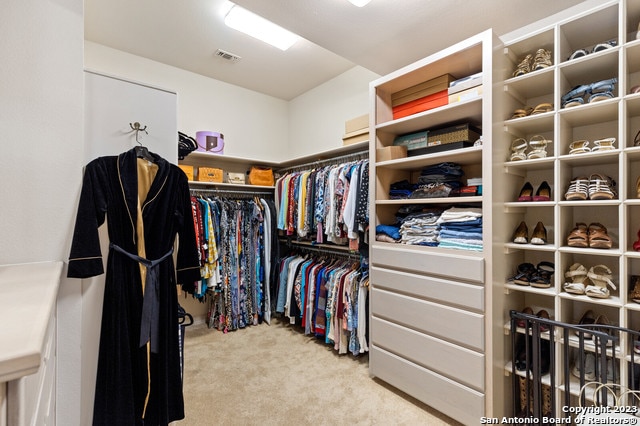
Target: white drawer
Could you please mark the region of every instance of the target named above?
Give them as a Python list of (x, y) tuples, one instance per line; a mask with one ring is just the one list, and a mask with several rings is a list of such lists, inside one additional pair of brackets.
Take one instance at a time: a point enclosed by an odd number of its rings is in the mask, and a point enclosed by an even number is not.
[(484, 260), (481, 253), (458, 253), (462, 250), (448, 250), (444, 249), (427, 251), (423, 248), (407, 246), (403, 247), (373, 245), (371, 252), (371, 265), (422, 273), (425, 274), (456, 278), (464, 281), (484, 283)]
[(370, 296), (370, 308), (372, 316), (385, 319), (389, 321), (472, 349), (480, 351), (484, 351), (484, 315), (424, 300), (417, 299), (406, 295), (392, 293), (378, 288), (373, 285)]
[(412, 363), (373, 345), (369, 353), (370, 373), (404, 392), (464, 424), (475, 425), (484, 414), (485, 397), (483, 393), (474, 390), (425, 368)]
[(373, 317), (371, 323), (371, 332), (372, 344), (456, 381), (480, 391), (484, 390), (485, 372), (484, 367), (485, 358), (483, 354), (453, 344), (403, 327), (381, 319)]
[(384, 289), (389, 291), (409, 294), (450, 305), (454, 305), (482, 312), (484, 311), (484, 287), (477, 284), (471, 284), (458, 282), (447, 279), (421, 275), (376, 267), (370, 267), (371, 281), (376, 288)]

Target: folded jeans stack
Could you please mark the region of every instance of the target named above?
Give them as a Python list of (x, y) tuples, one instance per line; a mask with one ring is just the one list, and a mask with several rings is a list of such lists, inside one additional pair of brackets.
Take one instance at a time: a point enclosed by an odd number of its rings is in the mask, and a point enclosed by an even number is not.
[(464, 172), (459, 164), (451, 162), (444, 162), (426, 167), (422, 170), (418, 180), (418, 185), (415, 191), (411, 194), (410, 198), (444, 198), (459, 195), (462, 184), (461, 179), (464, 174)]
[(437, 221), (440, 227), (438, 239), (439, 243), (439, 247), (460, 249), (476, 251), (482, 251), (483, 246), (482, 239), (482, 210), (479, 208), (473, 208), (454, 207), (445, 210)]

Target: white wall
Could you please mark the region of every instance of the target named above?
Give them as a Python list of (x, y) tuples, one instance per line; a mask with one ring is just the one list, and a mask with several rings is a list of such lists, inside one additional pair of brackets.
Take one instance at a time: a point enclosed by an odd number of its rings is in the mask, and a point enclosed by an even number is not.
[(225, 154), (277, 162), (286, 152), (288, 136), (288, 105), (286, 101), (269, 96), (130, 54), (91, 42), (85, 42), (85, 68), (178, 92), (178, 130), (195, 137), (195, 131), (208, 130), (224, 133), (225, 138)]
[(222, 132), (225, 136), (225, 154), (235, 156), (272, 161), (282, 161), (342, 146), (345, 121), (368, 112), (368, 96), (369, 82), (380, 76), (361, 67), (356, 67), (296, 98), (289, 102), (242, 88), (94, 43), (85, 42), (85, 68), (168, 89), (178, 93), (178, 129), (193, 136), (197, 130), (210, 130)]
[[(83, 125), (83, 0), (11, 0), (2, 2), (0, 17), (0, 126), (0, 198), (2, 205), (0, 225), (0, 264), (60, 260), (67, 258), (82, 173)], [(57, 390), (58, 424), (79, 425), (80, 376), (76, 374), (80, 352), (79, 334), (72, 332), (80, 327), (74, 319), (79, 317), (78, 281), (62, 279), (58, 301)], [(19, 326), (18, 322), (4, 326)]]
[(2, 60), (0, 71), (0, 158), (1, 169), (0, 200), (2, 204), (2, 219), (0, 223), (0, 264), (58, 260), (66, 256), (76, 197), (75, 187), (82, 177), (78, 165), (82, 157), (83, 104), (82, 67), (83, 20), (83, 0), (59, 0), (51, 1), (26, 0), (22, 1), (3, 1), (0, 16), (0, 56)]
[(345, 132), (345, 121), (369, 113), (369, 82), (381, 77), (363, 67), (357, 66), (348, 71), (292, 100), (289, 106), (289, 154), (285, 160), (315, 153), (342, 146), (342, 138)]

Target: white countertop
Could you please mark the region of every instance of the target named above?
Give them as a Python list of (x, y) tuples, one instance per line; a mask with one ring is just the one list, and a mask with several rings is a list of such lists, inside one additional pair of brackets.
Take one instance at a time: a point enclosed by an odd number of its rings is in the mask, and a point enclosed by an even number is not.
[(40, 368), (48, 322), (55, 307), (60, 281), (63, 262), (43, 262), (37, 263), (6, 265), (0, 266), (0, 383), (16, 379), (36, 372)]

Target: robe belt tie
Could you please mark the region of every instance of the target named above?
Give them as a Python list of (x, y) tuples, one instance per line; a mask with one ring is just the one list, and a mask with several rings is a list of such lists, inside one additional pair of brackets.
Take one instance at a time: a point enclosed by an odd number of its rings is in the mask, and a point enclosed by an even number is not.
[(159, 290), (158, 267), (160, 263), (173, 254), (173, 247), (163, 256), (155, 260), (149, 260), (128, 252), (123, 249), (114, 243), (110, 243), (110, 247), (116, 251), (145, 266), (146, 268), (146, 282), (143, 300), (140, 336), (139, 347), (145, 346), (147, 342), (150, 342), (150, 349), (152, 353), (158, 353), (159, 321)]

